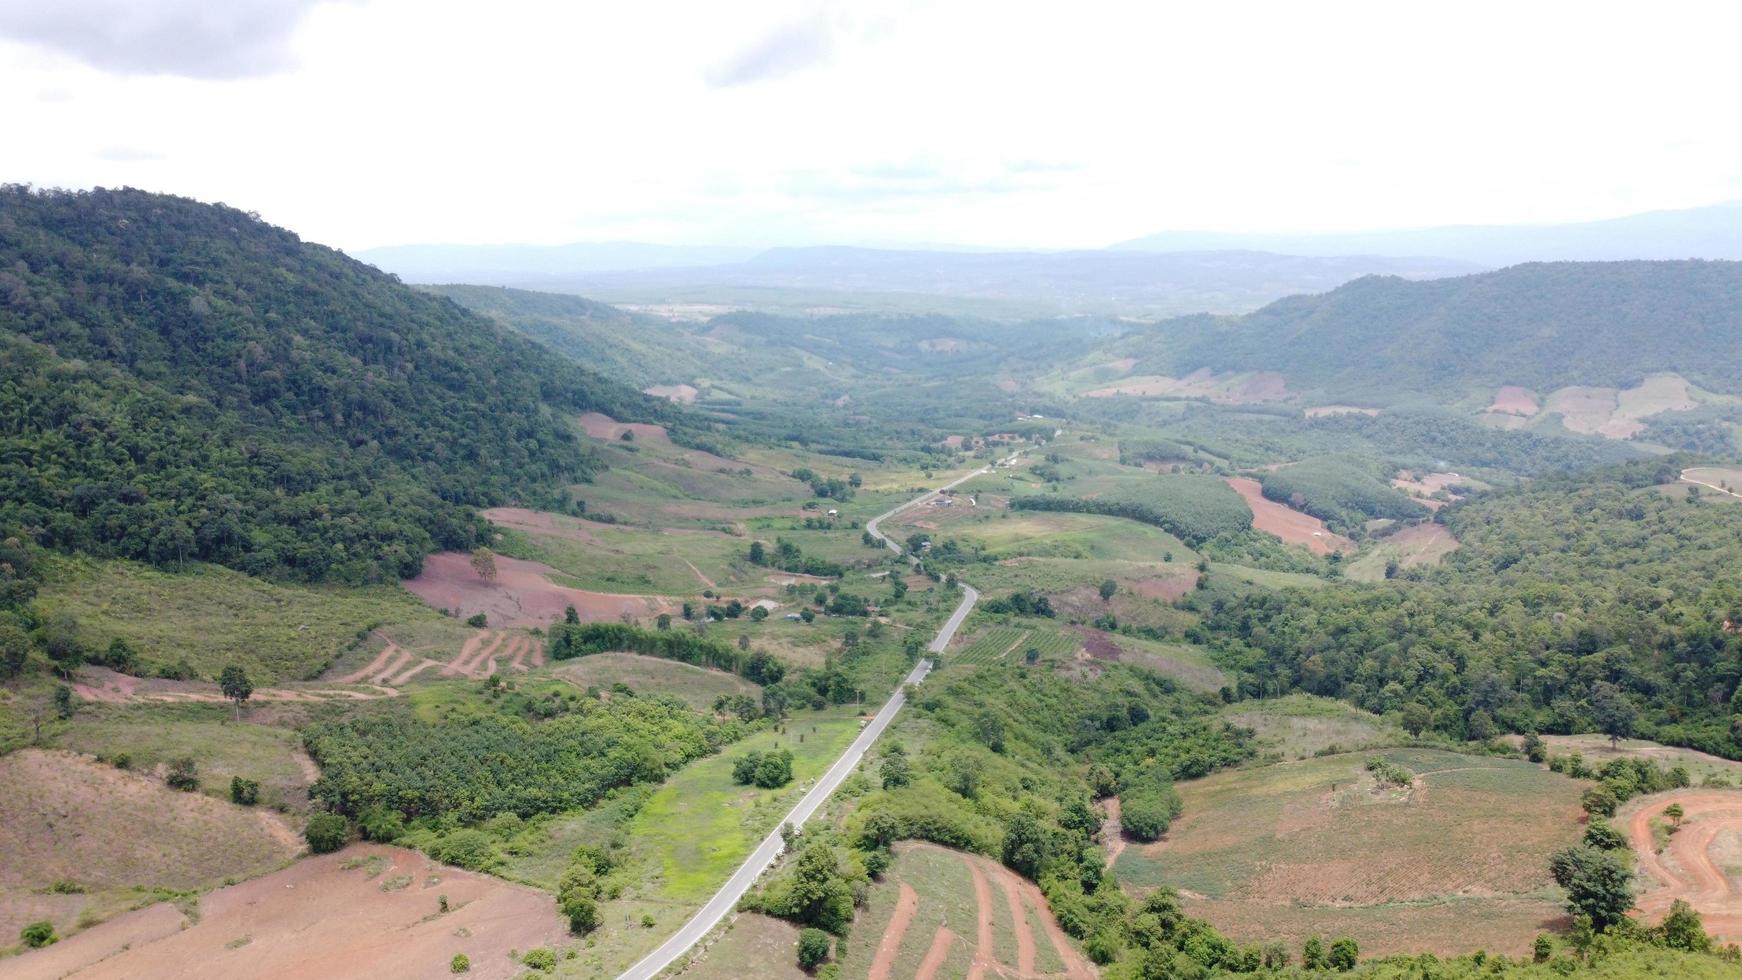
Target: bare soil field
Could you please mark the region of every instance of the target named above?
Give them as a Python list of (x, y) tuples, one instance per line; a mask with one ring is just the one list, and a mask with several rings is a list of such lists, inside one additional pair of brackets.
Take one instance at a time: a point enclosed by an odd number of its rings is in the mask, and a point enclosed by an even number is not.
[(1037, 887), (993, 861), (929, 844), (905, 843), (896, 845), (896, 860), (882, 882), (874, 885), (870, 901), (845, 944), (847, 953), (841, 959), (843, 976), (871, 980), (913, 977), (1092, 977), (1097, 974), (1051, 916)]
[[(82, 980), (151, 976), (204, 977), (267, 976), (278, 978), (446, 977), (450, 958), (463, 951), (472, 961), (471, 977), (509, 978), (523, 972), (507, 953), (566, 942), (567, 930), (549, 894), (432, 862), (413, 850), (365, 844), (300, 862), (270, 875), (214, 892), (200, 900), (198, 920), (172, 933), (116, 951), (101, 927), (92, 930), (91, 951), (113, 953), (70, 974)], [(36, 971), (37, 952), (8, 964), (23, 976), (59, 977), (64, 972)], [(446, 896), (451, 912), (439, 912), (439, 896)]]
[(664, 398), (679, 404), (694, 404), (700, 392), (693, 386), (686, 384), (677, 385), (664, 385), (650, 386), (643, 389), (643, 393), (655, 397)]
[(1355, 581), (1377, 581), (1383, 579), (1387, 565), (1394, 561), (1402, 568), (1436, 564), (1461, 545), (1449, 529), (1437, 523), (1422, 523), (1410, 526), (1370, 543), (1368, 550), (1344, 568), (1346, 576)]
[(1497, 389), (1493, 401), (1485, 411), (1492, 414), (1503, 414), (1527, 417), (1535, 416), (1539, 410), (1539, 405), (1534, 395), (1526, 389), (1518, 386), (1502, 386)]
[[(72, 753), (25, 749), (0, 758), (0, 880), (0, 933), (10, 941), (27, 921), (48, 917), (63, 935), (72, 932), (87, 912), (100, 917), (122, 910), (149, 888), (194, 889), (213, 886), (226, 878), (258, 875), (279, 866), (300, 850), (300, 840), (285, 840), (270, 811), (254, 811), (200, 794), (171, 790), (160, 780), (121, 770)], [(35, 895), (57, 881), (70, 881), (85, 889), (84, 895)]]
[[(1740, 871), (1722, 857), (1733, 853), (1742, 834), (1742, 790), (1683, 790), (1653, 795), (1633, 803), (1620, 815), (1638, 862), (1638, 871), (1644, 887), (1638, 898), (1638, 915), (1651, 924), (1661, 919), (1675, 899), (1687, 900), (1701, 915), (1706, 931), (1720, 942), (1742, 941), (1742, 893), (1734, 876)], [(1685, 814), (1681, 827), (1670, 834), (1668, 847), (1657, 852), (1652, 824), (1671, 825), (1663, 810), (1672, 804), (1680, 804)]]
[(1571, 431), (1584, 434), (1596, 433), (1610, 439), (1625, 440), (1637, 435), (1645, 429), (1644, 419), (1666, 411), (1684, 411), (1696, 407), (1687, 382), (1677, 375), (1655, 375), (1645, 379), (1639, 386), (1629, 389), (1619, 389), (1575, 386), (1561, 389), (1551, 394), (1544, 408), (1545, 413), (1561, 415), (1563, 425)]
[(1323, 555), (1338, 551), (1351, 554), (1355, 549), (1354, 543), (1347, 538), (1330, 532), (1321, 520), (1264, 497), (1258, 480), (1231, 477), (1225, 481), (1246, 501), (1254, 516), (1254, 528), (1277, 537), (1286, 543), (1304, 546), (1314, 553)]
[[(1547, 868), (1548, 854), (1577, 840), (1581, 830), (1580, 783), (1520, 760), (1467, 756), (1431, 749), (1388, 749), (1375, 752), (1332, 756), (1226, 773), (1178, 785), (1185, 811), (1161, 842), (1128, 849), (1115, 864), (1122, 883), (1140, 888), (1166, 884), (1181, 889), (1188, 913), (1204, 917), (1238, 941), (1277, 939), (1296, 945), (1310, 933), (1353, 936), (1367, 956), (1414, 950), (1453, 955), (1478, 949), (1515, 955), (1528, 951), (1536, 933), (1565, 920)], [(1373, 754), (1409, 768), (1418, 775), (1409, 787), (1380, 786), (1363, 765)]]
[(669, 438), (663, 426), (641, 423), (621, 423), (602, 413), (588, 412), (579, 416), (578, 421), (587, 435), (604, 440), (619, 440), (625, 432), (633, 433), (634, 440), (652, 442), (656, 444), (669, 445)]
[[(1409, 471), (1402, 471), (1391, 482), (1393, 486), (1417, 498), (1425, 505), (1435, 510), (1444, 505), (1442, 501), (1431, 499), (1434, 494), (1465, 482), (1466, 478), (1454, 472), (1434, 472), (1422, 474)], [(1450, 495), (1455, 500), (1460, 498), (1455, 495)]]
[(1683, 484), (1696, 485), (1704, 489), (1733, 497), (1742, 496), (1742, 469), (1731, 467), (1693, 467), (1682, 470), (1680, 480)]
[(613, 621), (626, 614), (638, 620), (677, 610), (666, 597), (600, 593), (560, 586), (548, 578), (555, 570), (543, 564), (500, 556), (496, 557), (497, 577), (492, 581), (481, 578), (471, 567), (469, 553), (447, 552), (427, 556), (422, 574), (402, 584), (434, 608), (456, 610), (461, 619), (483, 612), (492, 627), (543, 627), (562, 617), (566, 606), (574, 605), (584, 621)]
[[(106, 703), (229, 703), (218, 686), (210, 683), (132, 677), (101, 667), (85, 666), (71, 686), (75, 694), (83, 700)], [(256, 688), (251, 695), (248, 703), (344, 701), (371, 700), (398, 695), (396, 689), (374, 684), (362, 683), (350, 688), (332, 686), (347, 681)]]

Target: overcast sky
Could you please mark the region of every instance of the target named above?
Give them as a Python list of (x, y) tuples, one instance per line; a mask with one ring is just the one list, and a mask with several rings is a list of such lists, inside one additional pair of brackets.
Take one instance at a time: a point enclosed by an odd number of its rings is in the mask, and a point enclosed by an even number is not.
[(443, 0), (0, 0), (0, 92), (6, 92), (0, 180), (59, 186), (136, 185), (249, 208), (312, 239), (349, 249), (408, 242), (557, 242), (612, 239), (721, 244), (945, 242), (1003, 246), (1091, 247), (1164, 229), (1293, 231), (1586, 219), (1742, 198), (1742, 126), (1736, 125), (1742, 5), (1731, 3), (1256, 3), (932, 2), (462, 3)]

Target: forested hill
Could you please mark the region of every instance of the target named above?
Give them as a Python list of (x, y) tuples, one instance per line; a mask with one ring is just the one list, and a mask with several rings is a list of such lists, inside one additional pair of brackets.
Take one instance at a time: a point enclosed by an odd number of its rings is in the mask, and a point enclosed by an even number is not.
[(49, 545), (165, 562), (201, 558), (260, 573), (308, 579), (389, 577), (415, 570), (429, 549), (468, 545), (479, 527), (469, 507), (549, 492), (556, 483), (586, 477), (599, 467), (571, 426), (571, 415), (592, 409), (627, 418), (668, 420), (679, 411), (595, 374), (440, 297), (417, 293), (386, 274), (231, 208), (137, 191), (45, 192), (0, 187), (0, 533), (23, 533)]
[(1139, 372), (1180, 373), (1206, 367), (1219, 371), (1273, 370), (1283, 374), (1291, 389), (1349, 393), (1410, 391), (1460, 397), (1478, 388), (1517, 385), (1544, 392), (1570, 385), (1628, 387), (1652, 372), (1674, 372), (1711, 391), (1742, 394), (1742, 262), (1657, 261), (1653, 262), (1533, 263), (1459, 278), (1413, 281), (1390, 277), (1366, 277), (1321, 295), (1291, 297), (1237, 319), (1180, 321), (1178, 330), (1128, 337), (1123, 353), (1140, 356)]

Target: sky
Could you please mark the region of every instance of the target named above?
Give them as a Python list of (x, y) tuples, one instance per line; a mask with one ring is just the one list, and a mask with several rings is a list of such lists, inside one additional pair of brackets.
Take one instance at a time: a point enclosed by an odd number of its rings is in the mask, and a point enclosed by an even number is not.
[(0, 0), (0, 92), (6, 92), (0, 181), (63, 187), (134, 186), (247, 208), (310, 239), (350, 250), (393, 244), (634, 240), (678, 244), (954, 243), (995, 247), (1091, 248), (1161, 230), (1304, 231), (1583, 220), (1742, 198), (1742, 126), (1735, 125), (1742, 5), (1732, 3), (1356, 2), (810, 2), (464, 3), (445, 0)]

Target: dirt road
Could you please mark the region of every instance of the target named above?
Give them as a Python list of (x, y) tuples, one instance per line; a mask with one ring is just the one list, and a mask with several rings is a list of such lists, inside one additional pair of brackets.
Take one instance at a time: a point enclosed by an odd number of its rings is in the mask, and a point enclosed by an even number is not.
[[(1637, 901), (1640, 915), (1650, 923), (1659, 920), (1677, 898), (1686, 901), (1701, 913), (1706, 930), (1722, 942), (1742, 941), (1742, 893), (1723, 870), (1713, 852), (1733, 849), (1742, 843), (1742, 792), (1717, 790), (1679, 790), (1652, 797), (1627, 819), (1627, 834), (1638, 860), (1638, 869), (1645, 886)], [(1670, 823), (1662, 813), (1670, 804), (1679, 804), (1684, 810), (1683, 822), (1662, 853), (1657, 852), (1652, 830), (1652, 822)]]

